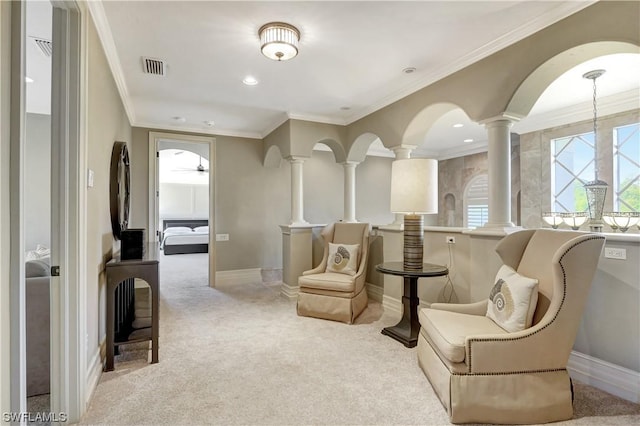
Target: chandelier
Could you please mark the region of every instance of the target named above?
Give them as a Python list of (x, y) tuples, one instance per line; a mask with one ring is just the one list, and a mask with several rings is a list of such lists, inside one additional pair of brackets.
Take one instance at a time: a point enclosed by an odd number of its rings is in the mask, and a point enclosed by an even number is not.
[(280, 61), (288, 60), (294, 58), (298, 53), (298, 45), (300, 37), (300, 31), (292, 25), (280, 22), (272, 22), (262, 26), (258, 31), (260, 39), (261, 50), (264, 56), (273, 60)]
[(592, 232), (601, 232), (603, 225), (602, 216), (607, 189), (607, 183), (598, 179), (598, 148), (597, 125), (597, 101), (596, 80), (604, 74), (605, 70), (599, 70), (589, 71), (582, 76), (593, 81), (593, 121), (594, 155), (594, 180), (587, 183), (584, 186), (586, 193), (589, 211), (589, 226)]

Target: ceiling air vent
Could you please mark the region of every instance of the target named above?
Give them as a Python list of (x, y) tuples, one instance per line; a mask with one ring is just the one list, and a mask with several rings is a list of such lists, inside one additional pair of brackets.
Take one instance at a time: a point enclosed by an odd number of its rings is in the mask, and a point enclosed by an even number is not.
[(35, 44), (46, 57), (51, 57), (52, 55), (52, 42), (49, 40), (43, 39), (41, 38), (31, 37)]
[(144, 73), (162, 76), (166, 76), (166, 63), (162, 60), (146, 57), (142, 57), (143, 65), (143, 69)]

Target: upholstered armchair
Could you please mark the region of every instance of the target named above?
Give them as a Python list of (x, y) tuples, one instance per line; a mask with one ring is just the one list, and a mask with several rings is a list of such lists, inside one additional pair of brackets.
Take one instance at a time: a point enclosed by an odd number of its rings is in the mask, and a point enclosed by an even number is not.
[(366, 308), (368, 301), (365, 285), (366, 269), (369, 247), (369, 223), (343, 223), (339, 222), (325, 227), (321, 233), (324, 240), (324, 252), (322, 261), (316, 268), (304, 272), (298, 279), (299, 291), (297, 306), (298, 315), (339, 321), (351, 324), (360, 313)]
[[(566, 368), (604, 242), (604, 236), (577, 232), (538, 229), (520, 231), (507, 236), (496, 246), (496, 251), (504, 263), (521, 276), (537, 279), (537, 300), (533, 301), (530, 313), (532, 324), (520, 331), (507, 331), (487, 316), (488, 300), (470, 304), (435, 304), (418, 312), (421, 329), (418, 341), (418, 362), (454, 423), (532, 424), (572, 419), (572, 384)], [(491, 300), (498, 300), (505, 288), (501, 279), (497, 281), (491, 292)]]

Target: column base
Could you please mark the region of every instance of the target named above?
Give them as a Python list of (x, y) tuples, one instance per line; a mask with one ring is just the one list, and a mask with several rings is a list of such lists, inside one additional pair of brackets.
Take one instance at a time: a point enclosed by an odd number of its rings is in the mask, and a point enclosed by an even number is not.
[(297, 299), (297, 298), (299, 291), (299, 286), (295, 285), (290, 285), (284, 282), (281, 284), (280, 295), (288, 299), (292, 300)]

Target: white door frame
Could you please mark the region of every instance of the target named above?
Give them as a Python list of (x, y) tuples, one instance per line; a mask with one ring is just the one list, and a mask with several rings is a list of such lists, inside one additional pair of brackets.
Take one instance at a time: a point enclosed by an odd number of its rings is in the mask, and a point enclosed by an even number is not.
[[(81, 337), (86, 326), (84, 291), (80, 278), (86, 267), (86, 222), (84, 204), (86, 192), (84, 174), (86, 163), (84, 143), (86, 113), (86, 9), (80, 2), (53, 0), (53, 39), (55, 45), (52, 68), (52, 206), (52, 232), (52, 264), (61, 266), (60, 277), (51, 277), (51, 412), (66, 413), (68, 422), (78, 421), (85, 408), (86, 358), (86, 342)], [(0, 353), (1, 398), (2, 412), (26, 413), (26, 355), (24, 241), (24, 213), (25, 77), (25, 2), (0, 3), (1, 35), (0, 56), (1, 92), (0, 119), (2, 124), (0, 170), (2, 176), (0, 217), (4, 231), (0, 231), (1, 300), (0, 305), (0, 338), (6, 343)]]
[(216, 168), (215, 145), (215, 137), (198, 136), (172, 133), (158, 132), (149, 132), (149, 209), (148, 207), (149, 217), (148, 222), (149, 226), (148, 239), (150, 242), (157, 241), (159, 228), (159, 205), (158, 201), (159, 191), (158, 143), (161, 139), (193, 143), (209, 144), (209, 248), (208, 252), (209, 256), (209, 266), (208, 270), (209, 282), (209, 287), (215, 287), (216, 267), (216, 258), (215, 254), (216, 242), (215, 236), (216, 232), (215, 219), (215, 172)]
[(52, 98), (52, 221), (52, 264), (60, 266), (60, 277), (51, 281), (51, 413), (66, 413), (68, 422), (77, 422), (86, 409), (87, 393), (86, 296), (85, 290), (87, 230), (86, 225), (86, 140), (87, 77), (87, 37), (88, 13), (84, 4), (74, 1), (52, 0), (53, 10)]
[[(11, 338), (11, 287), (11, 240), (10, 236), (12, 208), (10, 198), (11, 191), (10, 154), (12, 146), (11, 137), (11, 89), (13, 85), (13, 79), (11, 65), (12, 36), (11, 31), (11, 12), (12, 4), (8, 2), (0, 2), (0, 342), (9, 342)], [(11, 400), (11, 353), (12, 345), (2, 344), (0, 348), (0, 411), (4, 413), (12, 411)]]

